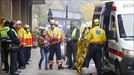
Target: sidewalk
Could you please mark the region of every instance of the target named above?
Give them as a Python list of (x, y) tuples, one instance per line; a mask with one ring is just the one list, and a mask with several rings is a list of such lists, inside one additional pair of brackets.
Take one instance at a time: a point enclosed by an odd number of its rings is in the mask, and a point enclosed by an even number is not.
[(44, 62), (43, 60), (42, 68), (40, 71), (38, 68), (38, 63), (40, 59), (40, 52), (39, 48), (35, 49), (32, 49), (31, 57), (31, 61), (29, 66), (28, 64), (26, 69), (21, 71), (20, 75), (78, 75), (76, 71), (74, 70), (62, 69), (64, 70), (57, 70), (56, 68), (56, 64), (54, 65), (54, 69), (52, 70), (45, 70), (44, 63)]

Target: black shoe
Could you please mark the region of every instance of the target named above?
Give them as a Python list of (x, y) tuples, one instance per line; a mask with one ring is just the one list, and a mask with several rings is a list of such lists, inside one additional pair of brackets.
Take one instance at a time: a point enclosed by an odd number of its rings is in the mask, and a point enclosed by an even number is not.
[(29, 63), (25, 63), (28, 65), (29, 65)]
[(18, 69), (21, 69), (22, 70), (26, 68), (27, 67), (23, 66)]
[(48, 68), (45, 68), (45, 70), (48, 70)]
[(67, 69), (71, 69), (73, 67), (69, 66), (67, 67), (65, 68)]
[(19, 75), (19, 72), (17, 71), (15, 72), (10, 74), (13, 75)]
[(3, 70), (2, 68), (2, 71), (6, 71), (5, 67)]
[(39, 65), (39, 69), (41, 69), (41, 65)]
[(9, 73), (9, 70), (4, 71), (7, 73)]
[(15, 72), (22, 73), (20, 72), (22, 71), (18, 70)]

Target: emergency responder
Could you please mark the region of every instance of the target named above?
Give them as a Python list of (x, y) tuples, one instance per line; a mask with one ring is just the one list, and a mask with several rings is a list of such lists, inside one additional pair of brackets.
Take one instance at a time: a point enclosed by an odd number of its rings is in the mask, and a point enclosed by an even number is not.
[(0, 34), (1, 32), (1, 42), (2, 40), (1, 44), (2, 48), (3, 53), (2, 51), (3, 55), (4, 67), (3, 71), (6, 71), (7, 74), (9, 72), (9, 68), (8, 59), (9, 49), (10, 41), (8, 40), (10, 40), (8, 35), (7, 34), (7, 33), (10, 29), (8, 25), (10, 24), (9, 21), (6, 21), (4, 24), (3, 29), (2, 27)]
[(89, 67), (89, 63), (92, 57), (93, 59), (94, 60), (97, 71), (97, 75), (101, 75), (101, 62), (102, 48), (103, 45), (106, 40), (105, 30), (104, 32), (104, 30), (100, 28), (99, 23), (100, 22), (98, 18), (96, 19), (94, 19), (94, 27), (92, 28), (91, 29), (87, 35), (86, 34), (85, 39), (88, 41), (86, 42), (90, 42), (87, 55), (85, 59), (85, 61), (83, 67), (87, 67), (88, 68)]
[[(74, 64), (76, 61), (75, 62), (76, 56), (76, 49), (79, 36), (79, 30), (80, 29), (76, 28), (74, 21), (71, 21), (70, 24), (70, 28), (67, 32), (66, 36), (67, 48), (67, 55), (69, 63), (68, 69), (69, 68), (70, 69), (74, 69), (75, 68)], [(73, 60), (72, 58), (73, 55)]]
[(9, 26), (10, 30), (7, 32), (9, 33), (7, 33), (11, 41), (11, 43), (9, 47), (10, 51), (10, 74), (13, 75), (19, 75), (19, 71), (17, 69), (17, 52), (19, 48), (20, 42), (19, 38), (18, 37), (17, 32), (15, 30), (16, 26), (15, 22), (11, 21), (8, 22), (10, 23)]
[(30, 26), (26, 24), (22, 27), (24, 28), (26, 32), (25, 37), (25, 43), (27, 44), (24, 45), (25, 49), (24, 53), (25, 59), (25, 63), (28, 64), (30, 63), (28, 63), (30, 56), (31, 52), (31, 48), (33, 44), (32, 34), (31, 34), (30, 30)]
[[(63, 45), (64, 41), (62, 33), (62, 30), (59, 26), (59, 21), (55, 21), (55, 25), (58, 29), (59, 27), (59, 29), (61, 33), (60, 44), (60, 48), (59, 46), (60, 50), (61, 51), (61, 45)], [(64, 58), (65, 60), (63, 53), (61, 52), (60, 52), (60, 53), (63, 59)]]
[(50, 20), (49, 22), (51, 26), (50, 29), (48, 29), (47, 33), (49, 37), (50, 47), (49, 61), (49, 62), (48, 66), (49, 64), (49, 69), (52, 69), (53, 65), (53, 59), (54, 53), (56, 53), (56, 57), (58, 68), (59, 69), (63, 68), (62, 67), (61, 55), (60, 46), (61, 30), (60, 32), (59, 28), (55, 27), (55, 20)]
[(19, 47), (18, 54), (18, 68), (21, 69), (25, 69), (26, 67), (25, 58), (24, 54), (25, 48), (24, 47), (26, 43), (25, 42), (25, 37), (24, 37), (26, 33), (26, 32), (23, 27), (22, 24), (22, 23), (19, 19), (16, 23), (17, 27), (17, 31), (18, 35), (19, 38), (21, 43)]

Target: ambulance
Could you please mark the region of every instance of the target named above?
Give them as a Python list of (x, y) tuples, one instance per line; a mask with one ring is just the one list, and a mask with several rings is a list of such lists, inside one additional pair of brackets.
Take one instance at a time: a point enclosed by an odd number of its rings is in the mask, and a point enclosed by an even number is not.
[(134, 75), (134, 1), (132, 0), (114, 0), (110, 1), (107, 1), (103, 2), (98, 5), (96, 5), (93, 17), (93, 19), (98, 18), (100, 19), (100, 26), (106, 31), (107, 41), (105, 45), (105, 48), (108, 54), (108, 59), (110, 67), (110, 69), (118, 75)]

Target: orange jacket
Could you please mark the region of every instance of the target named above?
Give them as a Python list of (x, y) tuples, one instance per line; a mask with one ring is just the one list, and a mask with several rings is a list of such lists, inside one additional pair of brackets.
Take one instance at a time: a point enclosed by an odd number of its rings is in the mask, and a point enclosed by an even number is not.
[(24, 35), (25, 39), (25, 43), (26, 43), (24, 47), (32, 47), (33, 43), (33, 38), (31, 32), (28, 32)]

